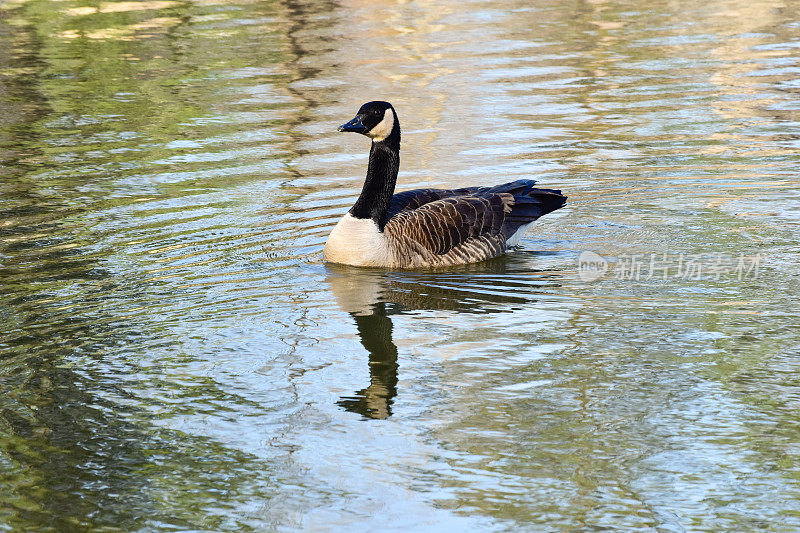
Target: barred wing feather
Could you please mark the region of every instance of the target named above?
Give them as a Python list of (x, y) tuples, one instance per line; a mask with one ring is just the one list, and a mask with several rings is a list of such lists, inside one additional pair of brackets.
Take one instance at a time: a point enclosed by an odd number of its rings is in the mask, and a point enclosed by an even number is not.
[(534, 180), (520, 180), (492, 187), (474, 187), (450, 190), (434, 189), (420, 189), (398, 193), (393, 197), (384, 231), (391, 241), (400, 266), (445, 265), (485, 260), (502, 254), (516, 233), (538, 218), (564, 205), (566, 198), (557, 190), (533, 188)]

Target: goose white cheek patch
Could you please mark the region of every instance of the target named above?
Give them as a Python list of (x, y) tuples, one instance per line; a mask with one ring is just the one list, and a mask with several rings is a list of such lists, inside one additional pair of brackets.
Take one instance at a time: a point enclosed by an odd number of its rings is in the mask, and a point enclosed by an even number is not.
[(374, 140), (372, 141), (378, 142), (382, 141), (391, 134), (394, 123), (394, 114), (392, 108), (387, 108), (384, 114), (384, 118), (366, 134)]

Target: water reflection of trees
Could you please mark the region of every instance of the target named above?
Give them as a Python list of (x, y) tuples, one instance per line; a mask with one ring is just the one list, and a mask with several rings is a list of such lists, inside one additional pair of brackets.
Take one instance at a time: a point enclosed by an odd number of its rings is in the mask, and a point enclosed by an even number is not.
[[(4, 504), (0, 522), (27, 530), (31, 525), (47, 525), (60, 531), (98, 527), (129, 529), (156, 525), (205, 529), (223, 523), (224, 517), (208, 511), (209, 504), (223, 508), (233, 504), (239, 489), (231, 486), (231, 476), (237, 477), (237, 487), (253, 484), (260, 474), (246, 467), (248, 456), (210, 440), (152, 424), (150, 409), (163, 410), (164, 406), (155, 400), (148, 401), (135, 393), (137, 380), (184, 395), (183, 386), (172, 382), (158, 365), (146, 369), (123, 359), (113, 364), (120, 373), (116, 378), (98, 369), (105, 355), (123, 345), (157, 341), (138, 327), (102, 319), (98, 316), (76, 317), (43, 328), (34, 312), (22, 319), (20, 334), (12, 338), (6, 335), (0, 377), (3, 393), (0, 403), (0, 477), (3, 481), (0, 497)], [(68, 361), (83, 361), (79, 366)]]
[[(164, 328), (152, 314), (124, 312), (175, 295), (134, 267), (114, 274), (108, 266), (116, 251), (102, 246), (105, 235), (91, 229), (91, 215), (107, 207), (113, 182), (145, 158), (137, 140), (126, 142), (114, 133), (135, 129), (157, 141), (175, 138), (195, 99), (197, 88), (175, 78), (188, 71), (197, 72), (200, 62), (213, 62), (203, 43), (151, 28), (147, 35), (127, 32), (138, 22), (157, 18), (154, 13), (99, 13), (95, 19), (81, 18), (81, 25), (124, 29), (123, 33), (58, 32), (75, 22), (53, 7), (52, 12), (21, 2), (0, 6), (0, 191), (4, 199), (0, 211), (0, 320), (0, 524), (19, 530), (156, 529), (167, 527), (210, 530), (240, 529), (238, 519), (229, 517), (229, 510), (253, 499), (265, 499), (264, 468), (254, 466), (252, 457), (206, 437), (169, 428), (171, 417), (200, 417), (210, 397), (245, 405), (248, 401), (226, 392), (212, 380), (194, 376), (173, 380), (168, 371), (182, 355), (178, 339), (164, 338)], [(172, 59), (185, 62), (171, 70), (161, 68)], [(119, 90), (136, 97), (125, 100), (111, 96)], [(210, 90), (201, 94), (207, 101), (219, 96)], [(121, 5), (146, 7), (146, 2)], [(127, 56), (143, 61), (134, 65)]]

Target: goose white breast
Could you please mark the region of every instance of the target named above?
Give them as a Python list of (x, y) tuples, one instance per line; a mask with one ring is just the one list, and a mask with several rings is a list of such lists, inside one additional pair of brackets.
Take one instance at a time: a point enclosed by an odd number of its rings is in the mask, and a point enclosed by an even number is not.
[(335, 226), (326, 242), (323, 253), (323, 259), (330, 262), (360, 266), (387, 266), (393, 262), (390, 246), (385, 234), (380, 231), (376, 223), (371, 219), (358, 219), (347, 213)]

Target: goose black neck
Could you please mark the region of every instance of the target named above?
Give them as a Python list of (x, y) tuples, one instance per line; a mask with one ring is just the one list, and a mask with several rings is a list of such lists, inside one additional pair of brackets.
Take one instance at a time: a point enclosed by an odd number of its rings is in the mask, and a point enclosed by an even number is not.
[(399, 166), (399, 129), (396, 125), (389, 137), (379, 142), (372, 142), (367, 173), (362, 192), (350, 212), (353, 217), (361, 219), (373, 219), (381, 232), (385, 225), (385, 219), (395, 188)]

